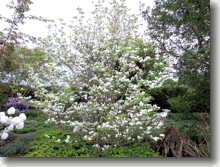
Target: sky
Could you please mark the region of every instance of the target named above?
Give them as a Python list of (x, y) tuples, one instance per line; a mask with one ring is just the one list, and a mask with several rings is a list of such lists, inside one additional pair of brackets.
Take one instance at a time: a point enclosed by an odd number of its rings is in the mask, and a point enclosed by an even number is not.
[[(92, 1), (98, 1), (96, 0), (33, 0), (33, 4), (29, 7), (31, 8), (29, 14), (37, 16), (42, 16), (43, 18), (52, 19), (56, 19), (60, 18), (66, 21), (71, 19), (73, 16), (77, 15), (77, 11), (76, 8), (78, 7), (82, 8), (85, 12), (87, 15), (92, 9)], [(41, 37), (46, 35), (48, 30), (47, 29), (45, 24), (39, 22), (33, 21), (31, 21), (21, 26), (21, 31), (37, 37)], [(127, 5), (131, 10), (134, 13), (138, 14), (139, 12), (139, 0), (127, 0)], [(5, 7), (5, 4), (10, 1), (8, 0), (0, 0), (0, 13), (4, 15), (9, 15), (11, 14), (9, 10)], [(147, 6), (153, 6), (154, 2), (154, 0), (142, 0), (146, 5)]]

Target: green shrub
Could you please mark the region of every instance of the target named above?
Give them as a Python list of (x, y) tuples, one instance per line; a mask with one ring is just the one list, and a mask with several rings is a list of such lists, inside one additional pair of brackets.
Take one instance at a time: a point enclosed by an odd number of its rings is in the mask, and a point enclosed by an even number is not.
[(12, 132), (9, 132), (9, 137), (5, 140), (0, 140), (0, 151), (2, 147), (3, 146), (8, 143), (14, 140), (15, 136), (16, 135)]
[(161, 87), (159, 87), (148, 90), (148, 92), (153, 98), (154, 99), (150, 102), (153, 104), (157, 104), (160, 108), (165, 109), (169, 109), (173, 112), (180, 112), (178, 113), (185, 112), (187, 113), (192, 112), (209, 112), (210, 108), (210, 101), (209, 99), (210, 95), (209, 88), (205, 88), (203, 84), (200, 89), (196, 89), (189, 86), (177, 84), (179, 83), (169, 79), (165, 81)]
[(12, 142), (0, 147), (0, 155), (5, 156), (13, 156), (19, 154), (23, 154), (28, 152), (30, 148), (30, 143), (34, 140), (35, 136), (35, 134), (33, 133), (29, 134), (27, 134), (23, 136), (19, 137), (17, 137), (15, 141), (12, 141)]
[[(206, 95), (201, 94), (201, 91), (199, 92), (196, 90), (188, 87), (186, 92), (183, 94), (179, 94), (178, 96), (174, 97), (172, 97), (168, 98), (167, 102), (170, 104), (171, 108), (171, 110), (173, 110), (177, 112), (188, 112), (186, 113), (193, 112), (209, 112), (209, 108), (210, 108), (209, 104), (209, 100), (206, 96)], [(209, 94), (209, 92), (206, 93)]]
[[(74, 136), (72, 132), (71, 131), (67, 131), (56, 129), (46, 129), (48, 130), (43, 129), (45, 130), (40, 130), (36, 139), (33, 143), (31, 149), (29, 153), (24, 156), (27, 157), (97, 157), (96, 150), (92, 145), (87, 143), (82, 139), (77, 136)], [(64, 140), (65, 140), (67, 135), (71, 135), (71, 142), (69, 143), (65, 143)], [(60, 139), (60, 142), (57, 141)]]
[(176, 96), (178, 97), (173, 97), (168, 99), (167, 101), (170, 105), (172, 110), (178, 112), (182, 113), (183, 112), (190, 112), (192, 108), (191, 104), (192, 103), (188, 101), (188, 99), (183, 96)]
[[(72, 133), (73, 132), (56, 129), (49, 129), (45, 130), (46, 129), (38, 131), (38, 135), (32, 145), (31, 149), (29, 153), (24, 156), (27, 157), (75, 157), (73, 158), (82, 157), (104, 157), (108, 158), (117, 157), (134, 157), (132, 158), (139, 157), (159, 157), (159, 153), (153, 151), (147, 143), (141, 144), (133, 144), (126, 146), (116, 147), (118, 148), (111, 147), (105, 151), (98, 150), (97, 148), (93, 147), (91, 143), (88, 143), (78, 136), (77, 136)], [(71, 135), (71, 142), (67, 143), (63, 142), (65, 141), (67, 135)], [(59, 138), (61, 140), (58, 142)]]
[(102, 157), (121, 158), (148, 158), (159, 157), (159, 153), (151, 149), (147, 143), (143, 143), (141, 144), (132, 144), (127, 146), (113, 147), (108, 149), (101, 155)]

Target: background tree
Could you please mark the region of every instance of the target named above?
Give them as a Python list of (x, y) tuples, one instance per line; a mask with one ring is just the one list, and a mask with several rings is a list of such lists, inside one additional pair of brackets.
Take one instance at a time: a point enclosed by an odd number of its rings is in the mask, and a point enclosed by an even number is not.
[(28, 45), (35, 41), (35, 37), (20, 31), (18, 26), (25, 24), (26, 21), (31, 20), (42, 21), (44, 22), (49, 21), (40, 17), (29, 15), (27, 13), (30, 9), (32, 2), (31, 0), (10, 0), (6, 6), (8, 10), (9, 15), (5, 16), (0, 13), (0, 21), (2, 26), (0, 28), (0, 77), (1, 81), (5, 80), (9, 82), (19, 83), (23, 80), (25, 80), (26, 75), (26, 71), (25, 69), (27, 65), (25, 64), (30, 64), (35, 65), (33, 64), (43, 57), (40, 56), (42, 52), (38, 49), (29, 49)]
[[(209, 109), (210, 85), (210, 15), (210, 4), (209, 0), (204, 0), (200, 1), (194, 0), (155, 0), (155, 6), (150, 10), (143, 12), (146, 19), (148, 23), (148, 33), (153, 40), (157, 47), (160, 55), (165, 57), (168, 63), (177, 69), (179, 84), (185, 84), (191, 87), (191, 95), (193, 95), (190, 99), (197, 99), (204, 108), (202, 109), (208, 111)], [(200, 99), (199, 101), (198, 96)]]
[(17, 47), (19, 43), (21, 43), (24, 38), (24, 34), (20, 32), (18, 28), (19, 24), (24, 24), (24, 20), (26, 19), (25, 13), (30, 9), (29, 7), (32, 2), (29, 0), (11, 0), (9, 4), (7, 4), (7, 6), (13, 13), (11, 17), (9, 18), (2, 15), (0, 15), (0, 20), (2, 25), (3, 25), (0, 30), (0, 70), (1, 72), (5, 71), (7, 72), (12, 71), (17, 68), (17, 66), (21, 60), (17, 53)]

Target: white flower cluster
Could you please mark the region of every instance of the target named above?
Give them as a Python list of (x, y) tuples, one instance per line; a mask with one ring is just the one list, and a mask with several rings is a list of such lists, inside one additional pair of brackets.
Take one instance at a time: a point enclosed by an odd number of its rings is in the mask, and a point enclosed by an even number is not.
[(0, 133), (1, 139), (3, 140), (7, 139), (9, 135), (8, 133), (14, 129), (14, 128), (17, 129), (22, 129), (24, 126), (24, 122), (26, 119), (26, 115), (24, 113), (20, 113), (19, 116), (13, 117), (10, 115), (14, 115), (16, 110), (15, 109), (14, 107), (10, 107), (7, 111), (7, 116), (5, 112), (0, 112), (0, 124), (6, 125), (7, 127), (3, 129)]

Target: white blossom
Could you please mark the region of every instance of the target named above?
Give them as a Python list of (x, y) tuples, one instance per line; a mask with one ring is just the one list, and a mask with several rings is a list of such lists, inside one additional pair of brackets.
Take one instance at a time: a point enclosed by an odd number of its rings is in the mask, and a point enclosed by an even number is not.
[(23, 129), (24, 127), (24, 122), (20, 122), (14, 126), (16, 127), (14, 128), (19, 129)]
[(8, 116), (2, 114), (2, 116), (0, 116), (0, 123), (4, 124), (8, 123), (9, 118), (8, 117)]
[(10, 122), (11, 122), (12, 125), (16, 125), (20, 123), (21, 122), (22, 122), (21, 118), (17, 117), (13, 117), (15, 118), (12, 118)]
[(14, 107), (10, 107), (7, 111), (7, 114), (11, 115), (15, 114), (16, 109)]
[(4, 140), (6, 140), (8, 137), (9, 136), (8, 133), (4, 132), (1, 134), (1, 139)]
[(27, 118), (25, 114), (23, 113), (22, 112), (19, 116), (19, 118), (21, 121), (25, 121)]
[(70, 136), (68, 134), (66, 138), (64, 141), (65, 143), (69, 143), (70, 141)]

